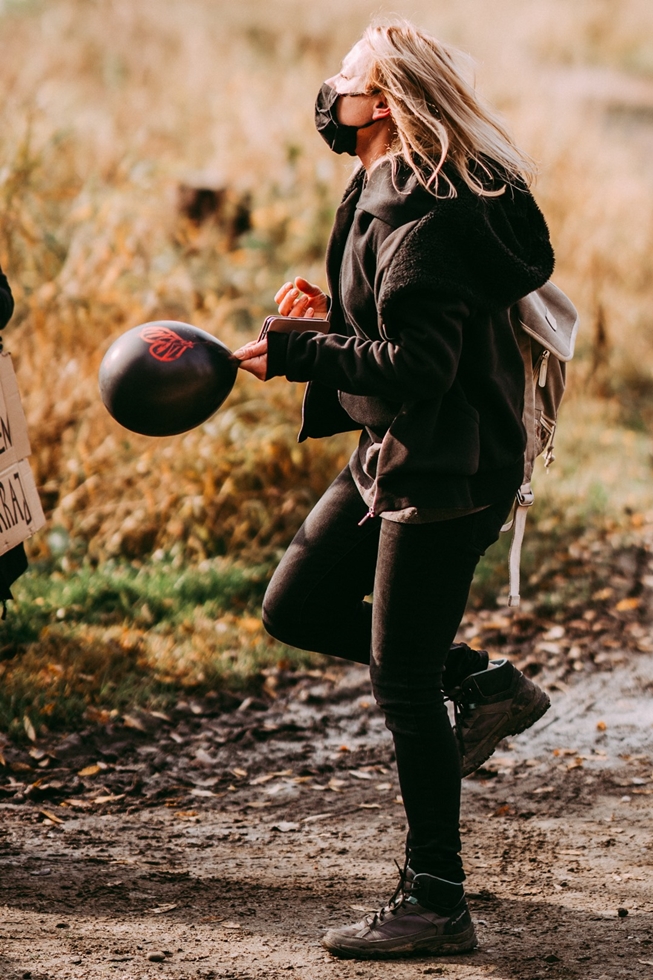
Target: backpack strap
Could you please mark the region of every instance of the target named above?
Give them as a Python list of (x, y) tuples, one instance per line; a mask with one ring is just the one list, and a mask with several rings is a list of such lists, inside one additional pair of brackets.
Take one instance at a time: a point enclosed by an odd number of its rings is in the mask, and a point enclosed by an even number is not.
[(509, 555), (510, 592), (508, 605), (512, 607), (520, 605), (520, 567), (521, 551), (528, 509), (534, 503), (534, 495), (530, 482), (526, 482), (517, 491), (514, 511), (512, 520), (507, 523), (502, 530), (508, 530), (513, 526), (513, 535)]

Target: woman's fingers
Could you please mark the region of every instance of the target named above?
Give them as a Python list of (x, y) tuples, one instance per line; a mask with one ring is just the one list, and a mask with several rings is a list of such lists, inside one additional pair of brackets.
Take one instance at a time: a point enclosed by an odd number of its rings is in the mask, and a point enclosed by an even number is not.
[(309, 306), (313, 309), (316, 316), (323, 318), (327, 316), (328, 310), (328, 300), (327, 296), (320, 287), (307, 281), (301, 277), (295, 279), (295, 286), (303, 292), (309, 298)]
[(275, 295), (274, 300), (278, 305), (279, 313), (283, 316), (301, 317), (306, 315), (309, 308), (313, 310), (313, 315), (317, 312), (324, 315), (327, 309), (327, 299), (320, 287), (307, 281), (301, 277), (297, 277), (294, 282), (285, 282)]
[(306, 312), (311, 302), (311, 298), (308, 296), (300, 294), (295, 300), (289, 315), (293, 317), (302, 317), (306, 315)]
[(319, 286), (312, 284), (300, 276), (295, 279), (295, 285), (297, 288), (311, 297), (317, 296), (323, 293)]
[(256, 357), (261, 356), (267, 353), (267, 339), (265, 338), (259, 341), (254, 341), (250, 342), (233, 352), (232, 356), (239, 361), (249, 360)]
[(290, 290), (285, 293), (278, 305), (279, 313), (283, 316), (288, 316), (292, 315), (292, 311), (295, 303), (300, 296), (299, 292), (292, 284)]
[(278, 304), (282, 302), (282, 301), (290, 290), (293, 289), (293, 282), (287, 282), (283, 284), (283, 285), (274, 296), (274, 302)]
[(267, 352), (266, 354), (241, 361), (239, 365), (240, 369), (245, 371), (253, 375), (262, 381), (266, 381), (267, 369)]
[(265, 381), (267, 373), (267, 350), (268, 346), (267, 337), (259, 341), (254, 341), (244, 345), (233, 353), (232, 357), (239, 361), (238, 367), (243, 370), (252, 374), (260, 380)]

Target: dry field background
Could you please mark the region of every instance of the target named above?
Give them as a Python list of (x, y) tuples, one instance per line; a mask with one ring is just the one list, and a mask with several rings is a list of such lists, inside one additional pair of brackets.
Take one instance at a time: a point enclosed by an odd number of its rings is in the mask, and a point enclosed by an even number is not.
[[(224, 556), (250, 565), (273, 560), (350, 451), (349, 437), (298, 446), (295, 441), (301, 394), (298, 386), (241, 377), (225, 407), (205, 425), (181, 437), (154, 440), (133, 436), (111, 420), (97, 397), (97, 371), (104, 352), (121, 331), (147, 320), (163, 317), (193, 322), (235, 347), (255, 334), (279, 284), (298, 272), (323, 284), (323, 254), (332, 215), (352, 165), (330, 154), (312, 129), (313, 94), (383, 3), (225, 0), (4, 0), (0, 5), (0, 262), (10, 279), (18, 305), (4, 341), (14, 356), (30, 426), (37, 478), (50, 524), (29, 546), (37, 568), (55, 577), (24, 580), (9, 645), (24, 642), (40, 671), (47, 657), (45, 716), (64, 692), (89, 700), (65, 666), (96, 643), (133, 651), (166, 612), (152, 608), (156, 564), (178, 576), (182, 564), (196, 567), (198, 596), (231, 574)], [(557, 254), (556, 281), (577, 303), (584, 323), (565, 405), (556, 468), (535, 487), (540, 497), (530, 540), (535, 556), (546, 541), (602, 537), (615, 547), (653, 529), (650, 423), (653, 419), (653, 170), (653, 7), (645, 0), (401, 0), (388, 6), (471, 53), (482, 92), (501, 109), (519, 140), (541, 164), (536, 195), (549, 221)], [(167, 636), (165, 655), (177, 658), (160, 676), (206, 680), (206, 664), (223, 647), (237, 661), (240, 641), (216, 639), (211, 610), (198, 624), (185, 597)], [(216, 210), (202, 223), (183, 213), (181, 185), (213, 188)], [(91, 632), (87, 596), (96, 587), (97, 610), (108, 603), (99, 580), (113, 597), (111, 636)], [(256, 604), (265, 572), (241, 573), (243, 610)], [(32, 696), (36, 665), (23, 679), (6, 717), (17, 717)], [(88, 632), (71, 645), (63, 620), (86, 620)], [(87, 670), (98, 699), (110, 697), (92, 664)], [(178, 627), (186, 621), (191, 667)], [(130, 613), (139, 637), (123, 635)], [(147, 671), (161, 653), (148, 648)]]

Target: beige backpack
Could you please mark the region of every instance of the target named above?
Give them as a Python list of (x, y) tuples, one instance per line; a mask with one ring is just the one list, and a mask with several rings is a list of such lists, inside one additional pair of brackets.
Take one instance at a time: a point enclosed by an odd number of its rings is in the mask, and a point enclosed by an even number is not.
[(544, 466), (548, 467), (554, 460), (554, 441), (559, 406), (565, 390), (566, 376), (566, 363), (572, 358), (579, 325), (578, 313), (566, 295), (551, 282), (547, 282), (542, 288), (529, 294), (510, 309), (511, 322), (523, 358), (526, 377), (523, 420), (527, 435), (527, 444), (525, 452), (524, 481), (517, 494), (513, 518), (501, 530), (509, 530), (514, 527), (509, 559), (510, 579), (509, 606), (518, 606), (520, 601), (520, 559), (527, 512), (534, 500), (531, 482), (535, 461), (539, 455), (544, 454)]

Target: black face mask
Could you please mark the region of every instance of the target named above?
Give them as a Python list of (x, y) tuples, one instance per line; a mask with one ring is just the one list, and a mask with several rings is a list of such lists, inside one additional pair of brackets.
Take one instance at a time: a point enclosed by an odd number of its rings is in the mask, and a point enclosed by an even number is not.
[(324, 82), (318, 94), (315, 105), (315, 127), (333, 152), (340, 154), (346, 153), (352, 156), (356, 156), (356, 145), (358, 131), (375, 124), (378, 120), (373, 120), (359, 127), (344, 125), (337, 120), (336, 111), (336, 103), (339, 96), (335, 89)]

